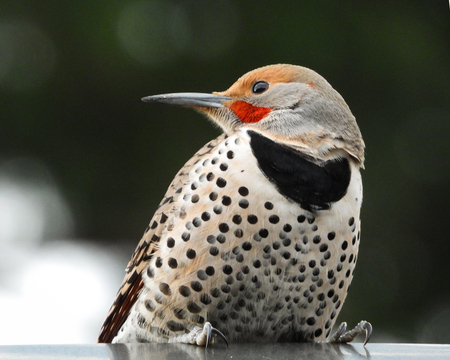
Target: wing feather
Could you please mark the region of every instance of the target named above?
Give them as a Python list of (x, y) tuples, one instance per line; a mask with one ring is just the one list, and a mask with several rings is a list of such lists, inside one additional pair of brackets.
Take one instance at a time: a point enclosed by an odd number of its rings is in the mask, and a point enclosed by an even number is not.
[(111, 343), (126, 320), (144, 285), (143, 281), (142, 274), (147, 268), (150, 261), (158, 250), (158, 244), (164, 231), (172, 222), (174, 216), (179, 210), (177, 206), (177, 200), (184, 186), (189, 183), (189, 173), (192, 167), (200, 160), (202, 156), (210, 152), (226, 135), (224, 134), (207, 144), (194, 155), (184, 166), (175, 177), (152, 219), (130, 260), (125, 270), (126, 274), (101, 329), (97, 342), (100, 343)]

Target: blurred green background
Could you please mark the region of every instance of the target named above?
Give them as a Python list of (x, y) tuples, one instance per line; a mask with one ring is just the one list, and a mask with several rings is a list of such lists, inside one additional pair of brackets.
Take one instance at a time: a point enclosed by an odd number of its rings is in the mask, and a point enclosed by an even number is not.
[[(36, 249), (66, 239), (81, 239), (84, 246), (117, 253), (120, 265), (106, 262), (106, 274), (115, 272), (114, 288), (118, 289), (122, 270), (174, 175), (196, 150), (220, 133), (206, 120), (191, 110), (145, 104), (139, 100), (142, 96), (170, 92), (195, 91), (206, 92), (226, 90), (239, 76), (252, 69), (274, 63), (290, 63), (310, 67), (326, 78), (344, 97), (357, 119), (367, 146), (360, 256), (351, 291), (339, 319), (352, 326), (362, 319), (370, 320), (375, 329), (374, 341), (429, 342), (450, 342), (450, 188), (450, 13), (448, 0), (337, 1), (210, 1), (140, 0), (112, 1), (96, 0), (62, 1), (0, 0), (0, 184), (24, 184), (25, 188), (52, 189), (59, 201), (44, 200), (44, 221), (37, 230), (26, 220), (12, 220), (11, 203), (1, 202), (10, 191), (0, 191), (0, 257), (0, 290), (18, 262), (7, 263), (30, 245), (27, 241), (34, 236)], [(100, 323), (108, 309), (108, 305), (99, 312)], [(107, 305), (112, 301), (114, 291), (106, 297)], [(91, 324), (95, 334), (101, 323)]]

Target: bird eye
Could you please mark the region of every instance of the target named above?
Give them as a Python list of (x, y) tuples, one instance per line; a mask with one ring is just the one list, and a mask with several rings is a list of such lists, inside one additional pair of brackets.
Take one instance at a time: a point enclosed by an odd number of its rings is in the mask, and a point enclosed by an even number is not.
[(269, 84), (265, 81), (256, 81), (252, 86), (252, 93), (255, 94), (260, 94), (264, 92), (269, 88)]

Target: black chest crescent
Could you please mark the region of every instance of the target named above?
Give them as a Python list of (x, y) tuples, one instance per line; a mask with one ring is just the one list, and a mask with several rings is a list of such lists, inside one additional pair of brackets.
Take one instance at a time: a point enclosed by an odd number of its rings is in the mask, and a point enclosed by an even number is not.
[(280, 193), (287, 198), (299, 204), (304, 209), (309, 211), (330, 209), (333, 203), (339, 201), (347, 192), (351, 176), (351, 171), (348, 159), (342, 158), (325, 162), (320, 165), (308, 160), (305, 155), (287, 146), (278, 143), (254, 131), (249, 130), (248, 133), (251, 139), (250, 143), (252, 151), (258, 162), (259, 167), (264, 174), (277, 188)]

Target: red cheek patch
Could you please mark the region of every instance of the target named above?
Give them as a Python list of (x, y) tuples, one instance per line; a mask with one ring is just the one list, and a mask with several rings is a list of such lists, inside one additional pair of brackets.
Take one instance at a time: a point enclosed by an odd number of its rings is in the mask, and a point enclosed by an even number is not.
[(257, 107), (243, 101), (234, 101), (229, 107), (237, 116), (242, 122), (247, 123), (255, 123), (260, 121), (270, 113), (272, 109), (265, 107)]

